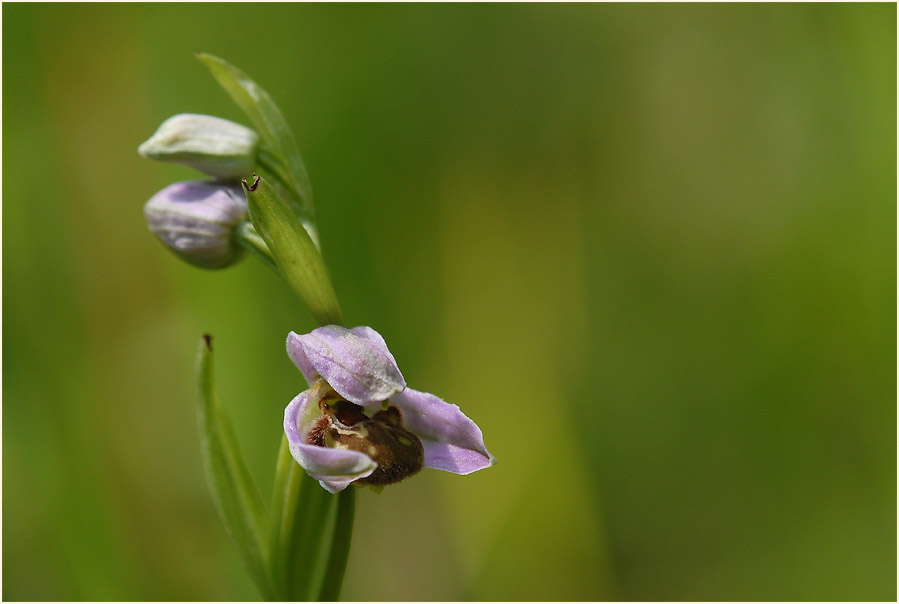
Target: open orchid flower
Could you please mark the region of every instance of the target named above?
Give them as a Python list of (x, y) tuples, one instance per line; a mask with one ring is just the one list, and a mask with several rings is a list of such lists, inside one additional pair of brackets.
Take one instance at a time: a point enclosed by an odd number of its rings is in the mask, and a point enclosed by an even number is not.
[(408, 388), (383, 338), (373, 329), (363, 326), (350, 329), (330, 324), (302, 336), (292, 332), (287, 337), (287, 352), (311, 387), (293, 399), (285, 410), (284, 427), (292, 455), (300, 465), (328, 491), (337, 493), (352, 483), (379, 488), (399, 481), (426, 466), (459, 474), (467, 474), (494, 465), (495, 459), (486, 448), (480, 428), (455, 405), (444, 402), (436, 396)]

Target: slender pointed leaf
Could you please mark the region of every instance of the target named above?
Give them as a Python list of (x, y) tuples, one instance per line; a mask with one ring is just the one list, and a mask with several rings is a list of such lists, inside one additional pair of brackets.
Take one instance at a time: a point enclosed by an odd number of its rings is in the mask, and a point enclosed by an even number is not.
[(211, 336), (204, 335), (199, 346), (197, 366), (199, 392), (198, 417), (202, 455), (206, 476), (218, 513), (231, 540), (264, 598), (270, 599), (272, 594), (271, 581), (267, 570), (265, 540), (268, 530), (268, 523), (260, 495), (241, 457), (231, 424), (222, 406), (214, 383)]
[[(197, 57), (205, 64), (219, 83), (251, 120), (266, 144), (283, 163), (283, 177), (288, 179), (287, 185), (298, 194), (301, 211), (310, 222), (314, 215), (312, 190), (307, 171), (294, 136), (283, 115), (268, 93), (241, 70), (220, 58), (204, 53), (198, 53)], [(273, 171), (282, 172), (275, 167)]]

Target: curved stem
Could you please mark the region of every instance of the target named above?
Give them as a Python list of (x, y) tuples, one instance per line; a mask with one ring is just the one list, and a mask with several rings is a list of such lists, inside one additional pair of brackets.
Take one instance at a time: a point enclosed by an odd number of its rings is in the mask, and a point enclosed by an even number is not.
[(261, 259), (264, 263), (277, 272), (279, 271), (269, 249), (262, 238), (259, 236), (251, 222), (244, 221), (235, 229), (234, 238), (242, 247)]
[(333, 529), (331, 549), (318, 596), (318, 601), (336, 601), (340, 593), (350, 549), (355, 507), (355, 488), (350, 487), (338, 494), (337, 512)]
[[(325, 587), (321, 584), (329, 577), (328, 566), (323, 559), (326, 555), (328, 562), (334, 557), (329, 554), (334, 550), (333, 521), (337, 517), (338, 497), (327, 492), (294, 461), (290, 454), (285, 436), (282, 440), (276, 472), (272, 509), (272, 520), (270, 542), (271, 573), (275, 592), (278, 598), (291, 601), (305, 601), (316, 598)], [(347, 522), (352, 526), (352, 517)]]

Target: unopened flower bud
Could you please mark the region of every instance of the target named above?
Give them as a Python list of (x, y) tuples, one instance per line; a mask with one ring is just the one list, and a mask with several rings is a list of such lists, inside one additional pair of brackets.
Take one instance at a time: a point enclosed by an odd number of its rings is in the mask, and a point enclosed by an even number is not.
[(218, 117), (196, 114), (178, 114), (164, 121), (150, 138), (138, 147), (140, 156), (161, 161), (186, 165), (210, 175), (222, 178), (239, 178), (253, 172), (259, 136), (254, 131), (244, 126)]
[(248, 217), (246, 200), (240, 187), (211, 181), (188, 181), (173, 184), (160, 191), (145, 204), (144, 212), (149, 228), (165, 246), (183, 260), (201, 268), (214, 269), (227, 267), (242, 258), (243, 249), (234, 239), (235, 228)]

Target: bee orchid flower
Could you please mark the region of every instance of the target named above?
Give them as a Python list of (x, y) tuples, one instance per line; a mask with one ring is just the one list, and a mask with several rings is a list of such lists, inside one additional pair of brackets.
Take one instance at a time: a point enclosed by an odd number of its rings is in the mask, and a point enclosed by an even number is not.
[(353, 483), (378, 489), (417, 473), (423, 466), (460, 474), (468, 474), (493, 465), (496, 460), (486, 448), (480, 428), (455, 405), (445, 402), (435, 395), (407, 388), (403, 377), (383, 338), (373, 328), (362, 326), (350, 329), (329, 324), (302, 336), (292, 332), (287, 337), (287, 353), (311, 386), (291, 401), (285, 409), (284, 426), (292, 457), (329, 492), (336, 493)]

